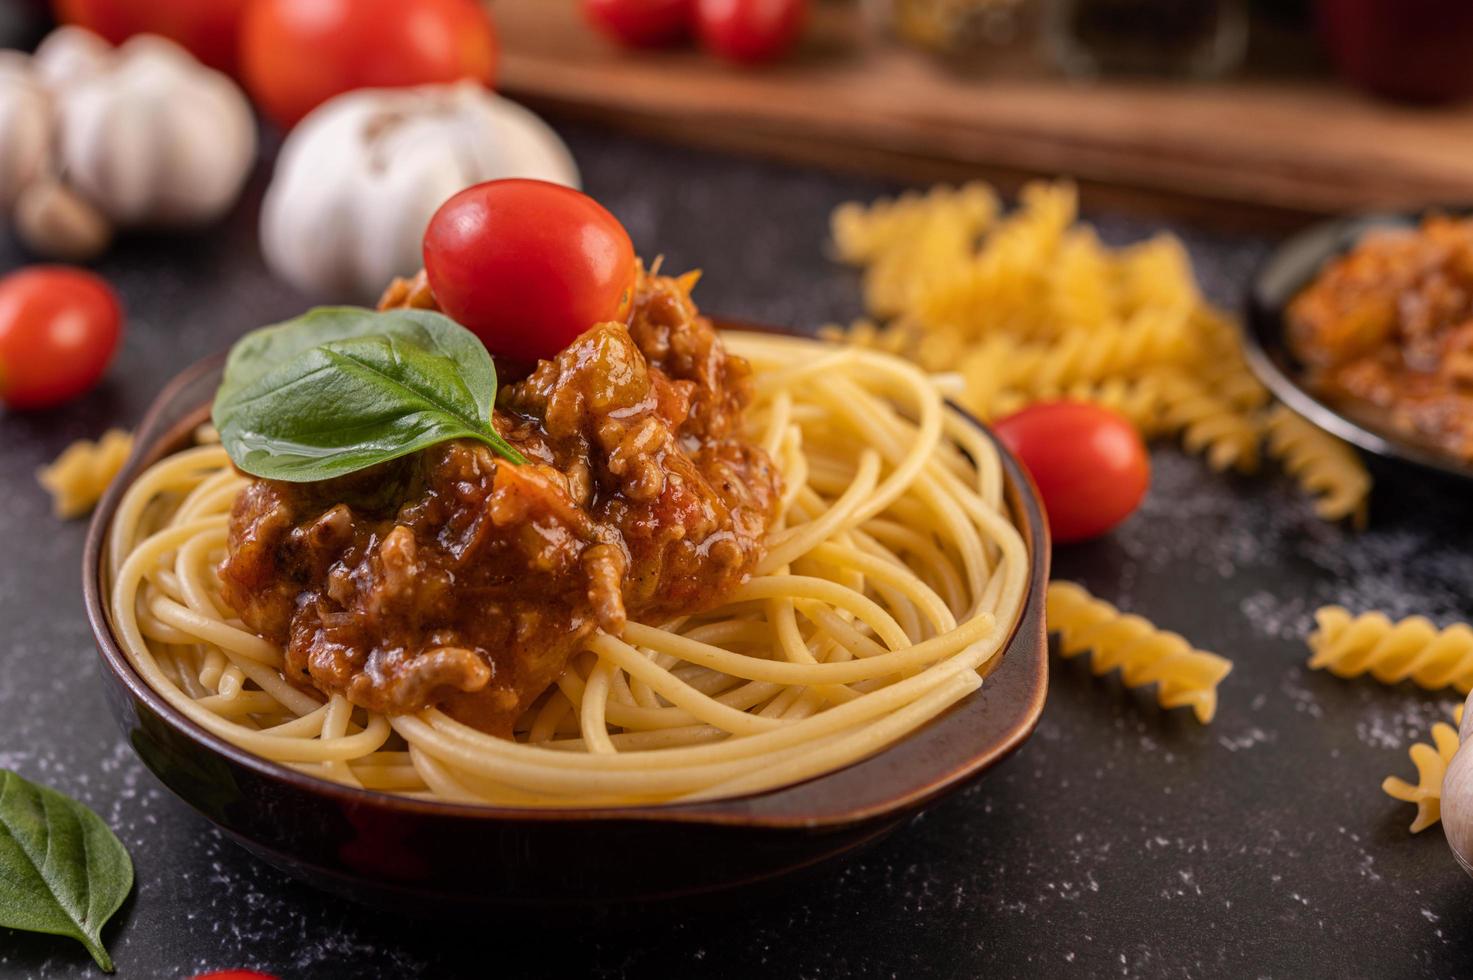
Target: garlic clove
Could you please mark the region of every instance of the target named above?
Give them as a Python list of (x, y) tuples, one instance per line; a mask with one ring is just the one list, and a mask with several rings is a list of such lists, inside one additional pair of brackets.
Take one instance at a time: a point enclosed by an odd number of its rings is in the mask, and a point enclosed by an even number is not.
[(27, 247), (42, 257), (73, 262), (87, 261), (103, 253), (111, 242), (113, 229), (105, 217), (86, 200), (63, 184), (51, 178), (41, 178), (24, 188), (16, 202), (15, 213), (15, 230)]
[(1473, 693), (1470, 693), (1462, 709), (1463, 713), (1459, 729), (1459, 736), (1460, 742), (1466, 742), (1473, 734)]
[(49, 89), (57, 90), (72, 82), (99, 74), (107, 68), (113, 57), (113, 48), (106, 40), (91, 31), (75, 26), (62, 26), (51, 32), (37, 47), (34, 57), (34, 67), (39, 82)]
[(9, 209), (23, 188), (48, 168), (53, 132), (50, 101), (45, 91), (36, 81), (29, 57), (18, 52), (0, 50), (0, 209)]

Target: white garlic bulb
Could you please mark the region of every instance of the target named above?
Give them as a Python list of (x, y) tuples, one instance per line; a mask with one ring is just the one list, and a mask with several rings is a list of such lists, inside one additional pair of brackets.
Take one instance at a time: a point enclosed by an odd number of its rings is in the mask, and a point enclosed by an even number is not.
[(421, 266), (421, 238), (432, 214), (448, 197), (468, 186), (491, 179), (526, 176), (578, 187), (578, 171), (566, 147), (547, 125), (526, 109), (469, 81), (457, 84), (349, 92), (320, 106), (293, 130), (283, 146), (262, 210), (261, 238), (266, 260), (275, 273), (302, 289), (332, 299), (367, 301), (377, 296), (394, 276), (411, 274)]
[(114, 50), (92, 34), (72, 27), (55, 31), (36, 52), (34, 70), (52, 92), (56, 110), (58, 169), (65, 181), (117, 225), (178, 226), (198, 224), (217, 218), (235, 202), (256, 154), (255, 123), (243, 94), (227, 76), (201, 65), (179, 45), (157, 36), (138, 35)]

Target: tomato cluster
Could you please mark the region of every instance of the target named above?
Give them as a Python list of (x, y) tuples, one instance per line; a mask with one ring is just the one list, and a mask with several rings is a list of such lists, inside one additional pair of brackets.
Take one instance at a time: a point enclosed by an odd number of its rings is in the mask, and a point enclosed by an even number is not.
[(475, 0), (229, 0), (54, 0), (58, 20), (88, 28), (116, 44), (137, 33), (159, 33), (180, 43), (207, 64), (238, 75), (264, 114), (286, 128), (327, 99), (352, 89), (451, 82), (466, 78), (492, 83), (498, 52), (496, 33), (485, 5)]
[(634, 47), (660, 46), (677, 42), (694, 32), (709, 51), (737, 63), (757, 63), (776, 59), (788, 51), (800, 35), (806, 18), (806, 0), (583, 0), (584, 15), (594, 27), (619, 42)]

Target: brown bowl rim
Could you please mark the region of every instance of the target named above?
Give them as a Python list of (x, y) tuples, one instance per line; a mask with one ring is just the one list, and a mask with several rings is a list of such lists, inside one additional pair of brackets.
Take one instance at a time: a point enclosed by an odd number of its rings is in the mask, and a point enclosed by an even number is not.
[[(102, 586), (104, 545), (112, 518), (124, 493), (142, 471), (162, 456), (192, 428), (176, 424), (149, 445), (137, 444), (94, 511), (87, 532), (82, 561), (84, 605), (101, 661), (130, 694), (187, 739), (266, 778), (282, 781), (305, 793), (332, 798), (340, 805), (385, 807), (403, 813), (513, 823), (624, 821), (778, 828), (848, 826), (915, 809), (995, 764), (1023, 743), (1037, 725), (1047, 693), (1048, 654), (1042, 607), (1049, 571), (1051, 549), (1047, 522), (1035, 487), (1026, 470), (987, 427), (964, 410), (948, 402), (995, 442), (1003, 465), (1004, 489), (1029, 549), (1029, 580), (1024, 603), (997, 658), (1030, 658), (1027, 697), (1009, 704), (1015, 715), (999, 737), (943, 771), (928, 773), (886, 794), (885, 801), (852, 809), (824, 805), (818, 814), (762, 812), (762, 801), (788, 795), (813, 796), (820, 803), (825, 781), (853, 767), (847, 767), (759, 793), (708, 801), (587, 808), (510, 807), (418, 799), (333, 783), (251, 753), (206, 730), (176, 710), (135, 671), (114, 637)], [(154, 399), (136, 431), (149, 431), (180, 391), (223, 365), (227, 355), (225, 351), (199, 360), (169, 381)], [(792, 331), (740, 321), (717, 320), (721, 328), (793, 335)], [(933, 721), (926, 726), (854, 766), (881, 756), (906, 743), (925, 738)], [(1036, 643), (1020, 632), (1035, 611), (1040, 628)], [(985, 691), (983, 687), (947, 710), (956, 711)]]

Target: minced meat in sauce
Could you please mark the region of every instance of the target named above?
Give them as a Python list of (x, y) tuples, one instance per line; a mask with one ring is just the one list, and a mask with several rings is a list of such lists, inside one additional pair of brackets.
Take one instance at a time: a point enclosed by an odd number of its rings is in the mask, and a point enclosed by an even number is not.
[(1287, 311), (1289, 339), (1295, 353), (1310, 366), (1310, 384), (1328, 397), (1364, 401), (1387, 411), (1391, 425), (1458, 458), (1473, 462), (1473, 220), (1431, 215), (1420, 228), (1371, 233), (1345, 255), (1328, 264), (1313, 283), (1293, 300)]
[[(766, 453), (743, 437), (742, 414), (751, 396), (750, 368), (742, 358), (727, 353), (709, 321), (698, 315), (688, 295), (695, 276), (677, 279), (641, 273), (630, 322), (597, 324), (554, 358), (499, 388), (494, 425), (530, 462), (512, 465), (473, 440), (452, 441), (342, 478), (310, 484), (255, 480), (238, 496), (230, 518), (228, 556), (219, 569), (225, 597), (252, 630), (286, 647), (286, 675), (296, 683), (376, 711), (404, 714), (433, 704), (483, 731), (509, 736), (515, 720), (557, 678), (594, 628), (618, 635), (629, 618), (656, 622), (712, 606), (747, 577), (759, 559), (780, 491), (780, 477)], [(422, 276), (392, 285), (380, 305), (434, 307)]]

